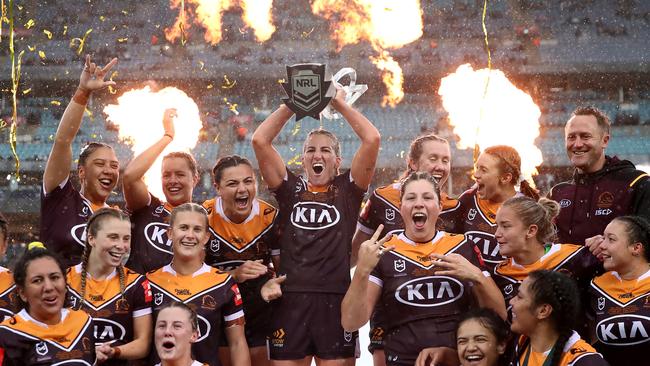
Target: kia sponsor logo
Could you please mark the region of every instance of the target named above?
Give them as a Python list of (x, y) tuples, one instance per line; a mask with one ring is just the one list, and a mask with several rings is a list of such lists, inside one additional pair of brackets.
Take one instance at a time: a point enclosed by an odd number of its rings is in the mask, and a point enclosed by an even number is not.
[(296, 227), (307, 230), (318, 230), (328, 228), (338, 223), (340, 219), (340, 214), (336, 207), (331, 205), (315, 202), (300, 202), (294, 205), (291, 215), (291, 222)]
[(196, 342), (199, 342), (205, 339), (210, 333), (211, 329), (211, 325), (209, 321), (204, 317), (200, 315), (197, 315), (198, 324), (199, 336), (199, 337)]
[(610, 317), (601, 321), (597, 325), (597, 336), (600, 341), (605, 344), (619, 346), (639, 344), (650, 341), (649, 330), (650, 332), (650, 317), (632, 314), (627, 314)]
[(169, 254), (173, 254), (172, 249), (172, 243), (167, 234), (168, 224), (157, 222), (153, 222), (144, 227), (144, 234), (149, 244), (158, 250)]
[(109, 341), (118, 340), (124, 340), (126, 335), (126, 331), (124, 327), (120, 324), (114, 321), (108, 319), (102, 318), (93, 318), (94, 332), (94, 336), (97, 344), (104, 343)]
[(568, 199), (561, 199), (559, 203), (561, 208), (566, 208), (570, 206), (572, 202)]
[(434, 307), (447, 304), (457, 300), (464, 294), (464, 287), (460, 281), (451, 277), (443, 276), (427, 276), (408, 281), (404, 283), (396, 289), (395, 294), (396, 299), (401, 303), (412, 306), (423, 307)]
[(84, 247), (85, 247), (86, 235), (86, 223), (76, 225), (71, 228), (70, 232), (73, 239), (80, 245)]
[(479, 250), (485, 262), (495, 264), (499, 263), (505, 259), (505, 257), (501, 256), (499, 252), (499, 245), (493, 235), (482, 232), (473, 231), (469, 231), (465, 233), (466, 238), (475, 244)]

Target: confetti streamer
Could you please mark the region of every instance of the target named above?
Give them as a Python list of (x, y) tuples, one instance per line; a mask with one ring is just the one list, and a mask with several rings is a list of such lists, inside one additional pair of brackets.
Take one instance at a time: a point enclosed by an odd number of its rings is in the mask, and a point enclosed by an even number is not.
[(227, 75), (224, 75), (223, 77), (225, 82), (224, 85), (221, 86), (222, 89), (230, 89), (234, 87), (236, 83), (236, 80), (230, 81)]
[(24, 25), (26, 29), (30, 29), (35, 25), (35, 21), (33, 19), (29, 19), (25, 25)]
[(20, 78), (20, 69), (22, 57), (24, 53), (24, 50), (19, 53), (16, 59), (14, 44), (14, 16), (13, 12), (14, 4), (14, 0), (10, 0), (8, 12), (9, 16), (9, 48), (12, 67), (12, 87), (11, 91), (12, 95), (12, 113), (10, 133), (9, 139), (11, 151), (15, 161), (15, 175), (16, 179), (20, 179), (20, 160), (16, 151), (17, 135), (17, 95)]
[(483, 100), (481, 104), (479, 116), (479, 120), (477, 124), (476, 131), (476, 139), (477, 143), (474, 145), (473, 158), (474, 165), (475, 165), (480, 154), (480, 147), (478, 143), (478, 137), (480, 133), (480, 126), (484, 116), (484, 106), (488, 91), (490, 81), (490, 77), (492, 68), (491, 61), (491, 52), (490, 52), (488, 36), (485, 18), (487, 10), (488, 0), (484, 0), (481, 20), (482, 24), (482, 28), (484, 35), (485, 50), (486, 50), (488, 61), (488, 72), (484, 89), (483, 96)]
[(52, 32), (48, 31), (50, 30), (44, 29), (43, 32), (47, 37), (50, 41), (52, 38)]
[(71, 39), (69, 47), (73, 48), (78, 41), (78, 44), (77, 55), (81, 55), (83, 51), (84, 46), (86, 42), (87, 38), (92, 31), (94, 29), (90, 28), (85, 33), (83, 37), (79, 38), (75, 38)]

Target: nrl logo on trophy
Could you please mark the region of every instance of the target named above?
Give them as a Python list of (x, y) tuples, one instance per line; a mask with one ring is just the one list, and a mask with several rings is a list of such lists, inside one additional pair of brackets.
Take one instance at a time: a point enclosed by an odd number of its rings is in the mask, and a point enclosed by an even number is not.
[(281, 84), (289, 97), (283, 98), (283, 102), (296, 114), (296, 121), (308, 116), (315, 119), (319, 119), (320, 112), (328, 105), (335, 93), (335, 89), (332, 84), (331, 77), (327, 72), (326, 66), (323, 64), (309, 63), (287, 66), (287, 71), (288, 81)]

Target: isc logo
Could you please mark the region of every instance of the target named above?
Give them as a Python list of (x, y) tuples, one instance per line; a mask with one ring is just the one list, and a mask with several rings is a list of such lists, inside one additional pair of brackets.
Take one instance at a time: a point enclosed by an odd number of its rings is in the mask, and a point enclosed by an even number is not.
[(114, 321), (102, 318), (93, 318), (94, 328), (94, 336), (98, 344), (99, 343), (103, 343), (108, 341), (119, 340), (124, 340), (126, 333), (125, 328), (120, 324)]
[(620, 315), (611, 317), (603, 320), (597, 324), (597, 336), (599, 340), (605, 344), (621, 346), (622, 345), (634, 345), (650, 341), (649, 330), (650, 332), (650, 318), (637, 315), (630, 314), (626, 315)]
[(493, 235), (482, 232), (470, 231), (465, 233), (466, 237), (478, 247), (484, 260), (489, 263), (499, 263), (506, 258), (501, 256), (499, 252), (499, 244), (495, 239)]
[(158, 250), (169, 254), (173, 254), (171, 246), (172, 244), (170, 240), (167, 235), (168, 224), (156, 222), (152, 222), (144, 228), (144, 234), (149, 244)]
[(421, 307), (432, 307), (444, 305), (454, 301), (461, 297), (464, 291), (464, 287), (461, 282), (451, 277), (443, 276), (426, 276), (406, 282), (397, 288), (395, 295), (396, 299), (400, 302), (407, 305)]
[(339, 222), (341, 216), (335, 206), (314, 202), (300, 202), (294, 205), (291, 215), (291, 221), (293, 225), (299, 228), (309, 230), (318, 230), (327, 228), (332, 226)]

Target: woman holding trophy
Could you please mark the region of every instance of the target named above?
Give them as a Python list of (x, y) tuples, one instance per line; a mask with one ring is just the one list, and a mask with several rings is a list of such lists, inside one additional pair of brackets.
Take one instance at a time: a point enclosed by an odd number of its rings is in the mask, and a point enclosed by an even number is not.
[(305, 64), (289, 67), (289, 81), (285, 87), (290, 97), (258, 127), (253, 136), (252, 142), (262, 176), (279, 203), (280, 256), (279, 277), (269, 280), (261, 290), (264, 300), (277, 300), (269, 343), (270, 358), (275, 366), (309, 365), (314, 357), (319, 365), (353, 365), (357, 347), (357, 334), (345, 332), (341, 325), (341, 302), (350, 283), (351, 242), (362, 200), (372, 178), (380, 146), (380, 134), (371, 122), (346, 102), (345, 91), (338, 84), (330, 104), (349, 124), (362, 143), (352, 159), (350, 170), (339, 174), (341, 159), (340, 147), (337, 137), (331, 132), (321, 129), (311, 131), (304, 142), (301, 161), (305, 176), (301, 178), (290, 171), (272, 143), (295, 112), (297, 120), (306, 115), (316, 116), (327, 105), (332, 89), (324, 78), (324, 65)]

